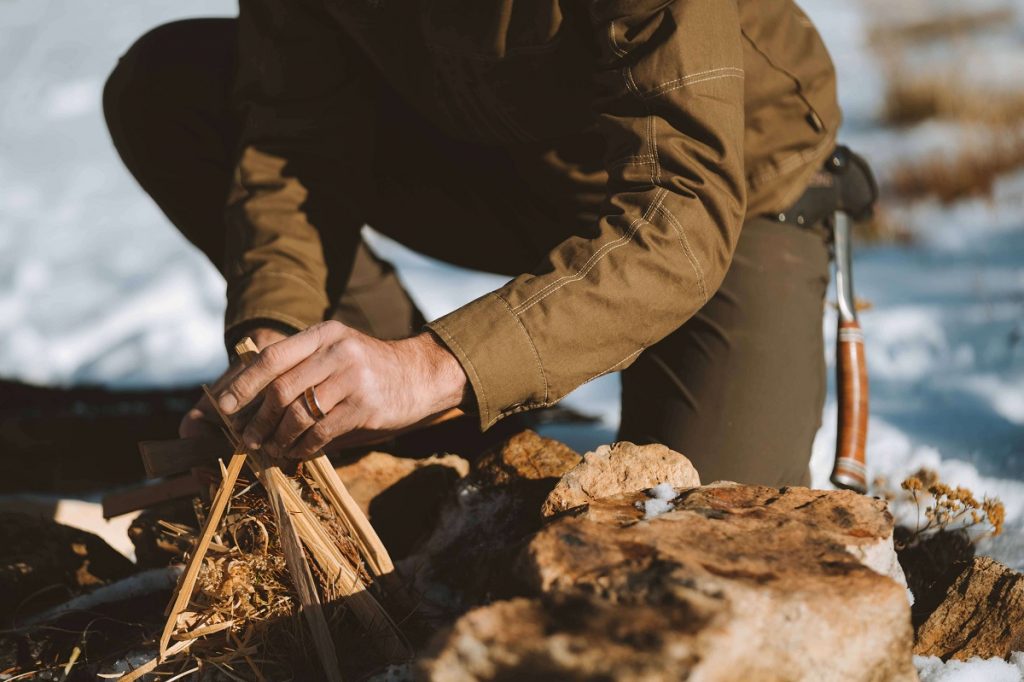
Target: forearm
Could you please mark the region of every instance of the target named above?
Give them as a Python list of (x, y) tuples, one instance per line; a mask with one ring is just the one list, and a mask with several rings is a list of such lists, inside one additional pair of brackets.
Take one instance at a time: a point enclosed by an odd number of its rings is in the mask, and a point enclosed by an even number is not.
[(594, 16), (596, 34), (604, 49), (598, 71), (599, 112), (607, 143), (608, 203), (593, 236), (571, 238), (552, 251), (544, 265), (430, 325), (462, 363), (473, 387), (484, 428), (508, 414), (553, 404), (576, 387), (596, 377), (628, 366), (639, 354), (685, 322), (715, 293), (730, 263), (745, 211), (745, 183), (743, 169), (743, 76), (739, 26), (735, 6), (710, 0), (675, 0), (645, 14), (632, 14), (635, 5), (627, 2), (600, 4), (608, 16)]

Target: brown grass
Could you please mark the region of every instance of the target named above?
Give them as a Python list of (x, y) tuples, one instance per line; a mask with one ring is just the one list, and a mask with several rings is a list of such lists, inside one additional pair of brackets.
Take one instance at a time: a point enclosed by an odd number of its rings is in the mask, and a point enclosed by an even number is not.
[(919, 21), (895, 25), (877, 25), (870, 30), (870, 41), (875, 46), (884, 47), (892, 43), (919, 43), (954, 38), (985, 29), (992, 29), (1010, 24), (1015, 20), (1016, 12), (1010, 8), (999, 8), (983, 11), (948, 14)]
[(883, 120), (890, 125), (903, 126), (934, 118), (981, 123), (996, 126), (1015, 126), (1024, 122), (1024, 92), (1011, 90), (981, 89), (968, 85), (957, 72), (923, 75), (908, 72), (902, 61), (892, 57), (889, 62)]
[(894, 197), (907, 200), (935, 198), (947, 205), (969, 197), (990, 197), (997, 179), (1004, 174), (1024, 168), (1024, 133), (1007, 131), (1005, 135), (987, 144), (967, 146), (953, 155), (937, 154), (901, 165), (895, 169), (886, 185), (886, 190)]
[(864, 240), (875, 243), (879, 242), (894, 243), (906, 245), (914, 242), (914, 235), (909, 225), (899, 220), (884, 202), (879, 202), (871, 219), (858, 225), (859, 235)]

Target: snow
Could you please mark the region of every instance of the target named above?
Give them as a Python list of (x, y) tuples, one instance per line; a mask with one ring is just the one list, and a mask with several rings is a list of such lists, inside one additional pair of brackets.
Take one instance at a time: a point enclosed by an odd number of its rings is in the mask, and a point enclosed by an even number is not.
[(1024, 655), (1016, 652), (1009, 662), (996, 658), (990, 659), (972, 658), (967, 661), (958, 661), (954, 660), (944, 663), (937, 657), (914, 656), (914, 663), (918, 670), (921, 682), (1020, 682), (1024, 677)]
[[(100, 95), (106, 75), (133, 40), (154, 25), (179, 17), (233, 14), (235, 4), (224, 0), (150, 0), (132, 4), (111, 0), (7, 0), (0, 5), (0, 231), (0, 376), (47, 384), (99, 383), (115, 387), (187, 385), (216, 376), (226, 361), (221, 340), (224, 283), (213, 267), (179, 236), (121, 166), (101, 120)], [(981, 548), (1017, 569), (1024, 568), (1024, 263), (1024, 172), (1001, 177), (991, 199), (972, 199), (946, 207), (930, 200), (896, 209), (895, 218), (910, 226), (918, 241), (912, 246), (859, 246), (854, 267), (858, 294), (874, 303), (862, 316), (872, 383), (869, 476), (883, 475), (895, 482), (923, 465), (938, 470), (945, 481), (1003, 499), (1007, 513), (1007, 531)], [(972, 126), (930, 121), (896, 131), (879, 125), (885, 70), (867, 36), (872, 13), (885, 11), (913, 21), (924, 12), (956, 12), (965, 5), (957, 0), (908, 3), (809, 0), (801, 3), (822, 32), (837, 65), (845, 121), (842, 139), (869, 157), (883, 179), (902, 161), (952, 151), (990, 133)], [(1024, 73), (1024, 0), (987, 0), (970, 8), (1014, 7), (1017, 17), (981, 40), (960, 41), (952, 53), (926, 52), (924, 67), (940, 69), (942, 60), (955, 61), (964, 76), (980, 86), (1019, 84)], [(394, 263), (427, 317), (438, 316), (502, 283), (504, 278), (441, 265), (368, 230), (368, 241)], [(599, 419), (598, 424), (550, 424), (542, 430), (584, 452), (615, 438), (619, 380), (612, 375), (591, 382), (566, 399), (566, 404)], [(1021, 679), (1018, 662), (937, 663), (921, 658), (923, 680)], [(814, 486), (827, 487), (836, 427), (836, 407), (830, 375), (829, 398), (811, 462)], [(824, 320), (828, 349), (834, 343), (834, 312)]]
[(652, 488), (645, 491), (649, 499), (637, 502), (636, 506), (639, 510), (644, 511), (644, 520), (650, 520), (656, 518), (675, 509), (673, 502), (677, 495), (675, 490), (669, 482), (662, 482)]

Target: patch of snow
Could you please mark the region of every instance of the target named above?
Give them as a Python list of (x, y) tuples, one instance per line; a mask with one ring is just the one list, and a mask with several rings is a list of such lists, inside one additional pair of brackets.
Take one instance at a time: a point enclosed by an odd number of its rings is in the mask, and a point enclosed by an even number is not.
[(661, 515), (675, 510), (673, 502), (677, 495), (675, 490), (669, 482), (663, 482), (645, 491), (649, 499), (637, 502), (637, 508), (644, 511), (644, 520), (650, 520), (656, 518)]
[(1020, 682), (1024, 677), (1024, 662), (1021, 658), (1021, 654), (1015, 653), (1009, 663), (1000, 658), (984, 659), (975, 657), (965, 661), (951, 660), (944, 662), (938, 657), (914, 656), (914, 663), (922, 682)]

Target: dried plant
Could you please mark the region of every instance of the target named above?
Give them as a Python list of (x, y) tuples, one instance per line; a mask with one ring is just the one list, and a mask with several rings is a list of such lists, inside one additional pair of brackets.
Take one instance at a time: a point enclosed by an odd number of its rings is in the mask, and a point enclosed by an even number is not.
[(869, 32), (869, 40), (875, 47), (884, 48), (894, 43), (920, 43), (939, 40), (957, 39), (969, 33), (1011, 25), (1016, 17), (1016, 12), (1011, 8), (994, 8), (985, 10), (946, 13), (911, 22), (894, 24), (890, 22), (872, 27)]
[(885, 188), (896, 197), (910, 200), (934, 197), (946, 204), (968, 197), (991, 197), (996, 182), (1001, 175), (1024, 168), (1024, 132), (1005, 133), (987, 144), (972, 144), (962, 149), (951, 157), (944, 154), (935, 155), (895, 167)]
[(996, 498), (985, 497), (979, 502), (971, 490), (960, 486), (953, 487), (941, 482), (934, 471), (924, 469), (902, 481), (901, 486), (917, 509), (918, 513), (916, 526), (912, 529), (912, 537), (919, 538), (940, 532), (961, 531), (974, 531), (969, 534), (976, 540), (989, 535), (996, 536), (1002, 532), (1005, 519), (1005, 509), (1003, 503)]

